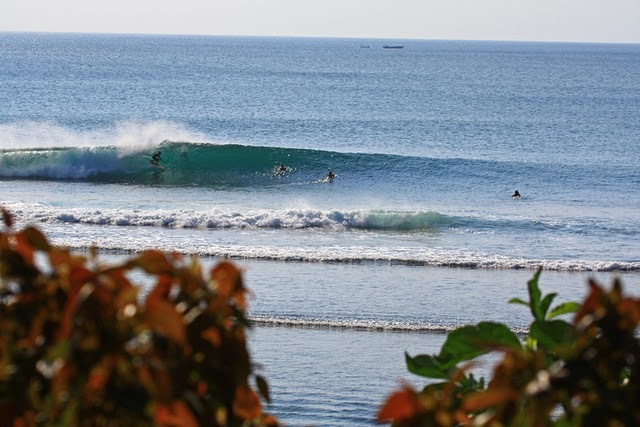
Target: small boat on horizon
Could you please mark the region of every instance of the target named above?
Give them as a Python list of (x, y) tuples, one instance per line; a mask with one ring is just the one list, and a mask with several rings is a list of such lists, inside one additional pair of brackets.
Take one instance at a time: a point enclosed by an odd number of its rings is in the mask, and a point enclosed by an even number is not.
[(404, 45), (383, 45), (383, 48), (388, 49), (400, 49), (404, 48)]

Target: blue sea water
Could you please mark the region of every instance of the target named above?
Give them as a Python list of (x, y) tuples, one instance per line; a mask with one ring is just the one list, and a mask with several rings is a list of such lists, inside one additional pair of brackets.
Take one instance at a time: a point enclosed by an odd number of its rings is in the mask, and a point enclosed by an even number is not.
[[(57, 243), (81, 250), (96, 245), (108, 256), (119, 257), (150, 247), (196, 255), (209, 262), (228, 256), (241, 265), (254, 295), (249, 312), (258, 326), (252, 332), (253, 355), (273, 384), (273, 412), (289, 425), (347, 426), (372, 424), (377, 406), (406, 374), (403, 353), (434, 353), (451, 328), (484, 320), (502, 321), (518, 331), (526, 330), (530, 320), (525, 309), (505, 303), (512, 296), (526, 297), (526, 282), (540, 265), (544, 270), (541, 287), (565, 300), (584, 297), (588, 276), (607, 281), (619, 274), (629, 292), (639, 293), (640, 274), (640, 45), (431, 41), (407, 40), (403, 49), (383, 49), (384, 40), (0, 33), (0, 200), (23, 224), (36, 223)], [(149, 166), (150, 154), (161, 149), (164, 171)], [(338, 176), (330, 182), (323, 179), (329, 169)], [(282, 175), (275, 172), (282, 163), (288, 168)], [(517, 188), (523, 197), (510, 197)]]

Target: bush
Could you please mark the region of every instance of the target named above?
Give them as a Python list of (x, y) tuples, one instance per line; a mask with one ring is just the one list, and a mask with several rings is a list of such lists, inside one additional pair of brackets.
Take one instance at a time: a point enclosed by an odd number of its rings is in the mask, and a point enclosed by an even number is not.
[[(0, 426), (278, 426), (275, 418), (263, 412), (261, 399), (270, 400), (266, 380), (255, 374), (246, 345), (246, 331), (249, 325), (245, 315), (247, 292), (238, 269), (230, 262), (222, 261), (205, 276), (198, 261), (187, 261), (179, 255), (148, 251), (114, 267), (101, 264), (95, 251), (83, 256), (52, 246), (41, 232), (31, 226), (19, 232), (12, 231), (12, 216), (2, 208), (5, 230), (0, 235)], [(130, 273), (140, 270), (155, 283), (143, 303)]]
[[(485, 426), (640, 426), (640, 408), (637, 404), (640, 393), (640, 348), (636, 331), (640, 318), (640, 300), (624, 295), (621, 283), (616, 278), (610, 292), (591, 280), (590, 292), (581, 306), (575, 303), (566, 303), (548, 311), (556, 294), (542, 295), (538, 286), (539, 270), (528, 284), (529, 302), (516, 299), (509, 301), (528, 306), (534, 318), (523, 344), (505, 325), (487, 322), (454, 330), (449, 334), (439, 355), (406, 356), (408, 371), (441, 382), (434, 382), (418, 392), (407, 386), (393, 393), (383, 405), (378, 415), (379, 422), (391, 422), (396, 426), (451, 426), (462, 425)], [(483, 379), (477, 380), (468, 372), (474, 359), (489, 352), (502, 354), (487, 385)], [(555, 318), (559, 315), (576, 312), (572, 324)]]

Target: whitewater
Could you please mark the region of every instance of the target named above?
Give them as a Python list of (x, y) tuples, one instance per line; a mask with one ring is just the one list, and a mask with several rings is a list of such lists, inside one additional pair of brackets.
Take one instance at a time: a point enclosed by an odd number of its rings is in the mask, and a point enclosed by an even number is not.
[[(640, 292), (640, 50), (636, 45), (430, 41), (406, 40), (404, 50), (382, 49), (382, 40), (0, 33), (0, 202), (14, 214), (19, 225), (36, 224), (56, 243), (83, 252), (95, 246), (107, 260), (116, 261), (152, 247), (198, 257), (208, 266), (225, 257), (241, 265), (251, 292), (252, 354), (273, 387), (272, 411), (288, 425), (371, 426), (379, 402), (402, 380), (421, 385), (405, 371), (404, 354), (434, 353), (452, 328), (485, 320), (500, 321), (519, 333), (528, 330), (530, 317), (526, 309), (506, 303), (512, 297), (526, 298), (526, 281), (541, 267), (543, 292), (558, 292), (558, 300), (580, 300), (591, 276), (606, 283), (618, 276), (632, 294)], [(161, 150), (163, 171), (150, 166), (150, 155)], [(324, 179), (329, 170), (337, 176), (331, 181)]]

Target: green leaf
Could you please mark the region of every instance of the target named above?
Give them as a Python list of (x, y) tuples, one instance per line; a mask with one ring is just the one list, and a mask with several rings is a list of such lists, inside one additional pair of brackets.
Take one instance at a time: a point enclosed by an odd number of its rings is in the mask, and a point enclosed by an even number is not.
[(538, 285), (538, 281), (542, 270), (538, 269), (533, 278), (528, 281), (528, 289), (530, 301), (530, 306), (533, 316), (535, 320), (544, 320), (544, 315), (541, 309), (541, 293)]
[(410, 372), (423, 377), (432, 378), (444, 379), (448, 378), (448, 370), (443, 368), (436, 359), (436, 356), (420, 355), (413, 357), (409, 356), (409, 354), (405, 352), (405, 357), (407, 368)]
[(260, 375), (256, 375), (256, 382), (260, 393), (267, 403), (271, 403), (271, 399), (270, 395), (269, 388), (267, 381), (261, 376)]
[(492, 322), (482, 322), (478, 324), (462, 327), (450, 332), (443, 346), (439, 357), (442, 358), (441, 362), (445, 362), (447, 367), (451, 368), (461, 361), (466, 361), (487, 353), (498, 347), (510, 347), (520, 349), (521, 344), (518, 338), (506, 325)]
[(538, 344), (549, 350), (556, 351), (563, 347), (572, 345), (574, 342), (574, 338), (572, 332), (572, 328), (570, 324), (561, 320), (554, 320), (552, 321), (536, 321), (531, 326), (529, 335), (533, 338), (537, 340)]
[(424, 377), (445, 379), (449, 377), (450, 372), (458, 363), (470, 360), (490, 352), (499, 347), (506, 347), (519, 349), (523, 348), (518, 338), (506, 325), (490, 322), (482, 322), (476, 325), (470, 325), (453, 330), (448, 335), (439, 355), (420, 355), (412, 358), (405, 353), (408, 370), (413, 373)]
[(541, 313), (543, 317), (543, 319), (546, 319), (547, 313), (550, 306), (554, 299), (557, 295), (557, 293), (552, 293), (545, 295), (541, 303)]
[(546, 318), (551, 319), (565, 314), (574, 313), (578, 312), (581, 306), (581, 305), (575, 302), (567, 302), (559, 305), (552, 309)]
[(45, 360), (52, 361), (59, 358), (65, 359), (69, 357), (69, 354), (71, 350), (71, 342), (67, 339), (63, 339), (49, 347), (46, 353)]
[(527, 302), (519, 298), (513, 298), (509, 300), (508, 303), (516, 304), (520, 304), (526, 306), (526, 307), (530, 307), (530, 304)]

